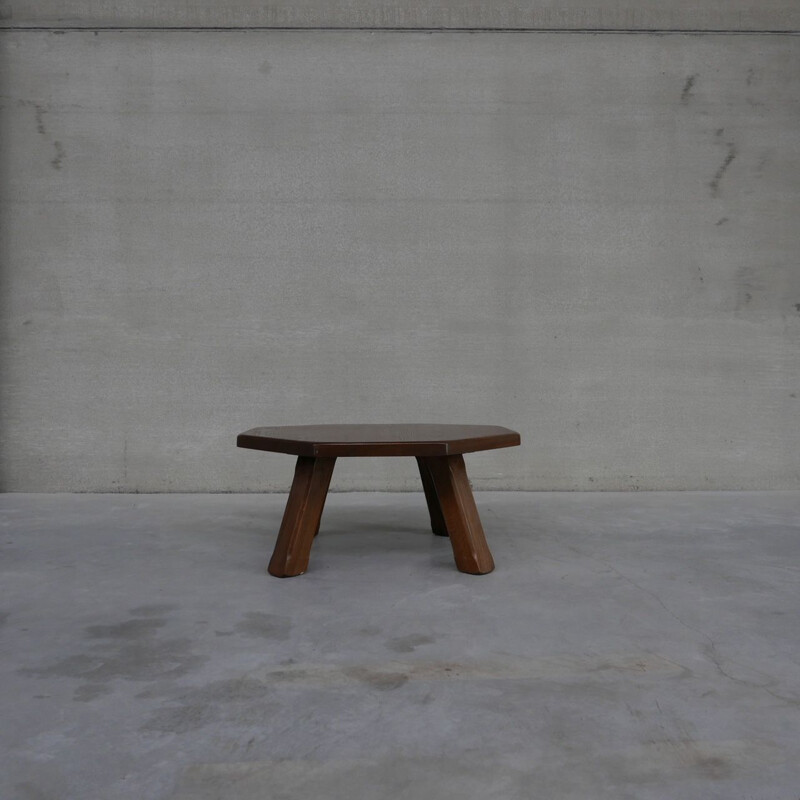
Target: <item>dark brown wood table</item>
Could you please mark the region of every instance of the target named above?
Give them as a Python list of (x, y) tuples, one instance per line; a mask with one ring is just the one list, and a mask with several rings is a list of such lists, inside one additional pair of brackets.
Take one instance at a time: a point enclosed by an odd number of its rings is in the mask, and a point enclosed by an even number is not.
[(467, 475), (463, 457), (465, 453), (520, 445), (520, 434), (504, 427), (448, 424), (357, 424), (353, 425), (314, 425), (252, 428), (237, 437), (238, 447), (297, 455), (294, 478), (268, 572), (275, 577), (297, 576), (306, 571), (314, 538), (319, 530), (320, 521), (336, 458), (341, 457), (409, 456), (416, 458), (428, 507), (433, 533), (442, 536), (449, 536), (458, 570), (472, 574), (487, 574), (495, 568), (486, 540)]

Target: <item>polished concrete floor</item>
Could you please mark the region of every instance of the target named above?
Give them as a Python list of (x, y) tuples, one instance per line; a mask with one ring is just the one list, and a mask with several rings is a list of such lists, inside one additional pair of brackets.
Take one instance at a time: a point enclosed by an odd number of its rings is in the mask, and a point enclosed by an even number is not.
[(281, 581), (265, 574), (285, 495), (0, 495), (1, 540), (0, 796), (5, 800), (246, 800), (320, 798), (639, 800), (799, 800), (800, 784), (800, 493), (569, 494), (481, 493), (476, 498), (498, 569), (485, 577), (456, 572), (447, 539), (430, 535), (422, 494), (333, 494), (306, 575)]

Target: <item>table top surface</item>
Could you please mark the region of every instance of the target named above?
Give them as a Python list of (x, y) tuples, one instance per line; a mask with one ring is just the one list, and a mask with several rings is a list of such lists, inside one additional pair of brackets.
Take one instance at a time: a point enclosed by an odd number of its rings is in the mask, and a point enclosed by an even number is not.
[(236, 442), (239, 447), (314, 457), (363, 456), (444, 456), (520, 445), (520, 433), (501, 426), (414, 423), (416, 424), (362, 424), (259, 427), (251, 429), (239, 435)]

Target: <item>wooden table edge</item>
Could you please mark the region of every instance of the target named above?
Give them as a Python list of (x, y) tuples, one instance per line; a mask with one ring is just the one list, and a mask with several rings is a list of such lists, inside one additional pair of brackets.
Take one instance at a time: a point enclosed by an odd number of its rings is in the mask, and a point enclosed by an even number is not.
[(521, 444), (521, 438), (518, 432), (510, 431), (506, 434), (493, 434), (485, 437), (439, 442), (435, 441), (421, 442), (336, 442), (318, 443), (250, 435), (246, 432), (237, 436), (237, 447), (299, 456), (316, 457), (412, 457), (416, 456), (429, 457), (453, 455), (517, 446)]

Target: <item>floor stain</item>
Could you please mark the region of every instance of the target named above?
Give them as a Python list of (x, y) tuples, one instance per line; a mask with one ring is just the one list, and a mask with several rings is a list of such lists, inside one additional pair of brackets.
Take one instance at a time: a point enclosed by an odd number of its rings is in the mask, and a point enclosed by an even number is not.
[(108, 685), (103, 683), (87, 683), (77, 688), (74, 693), (73, 699), (80, 702), (88, 702), (97, 698), (108, 694), (112, 692), (112, 688)]
[(399, 688), (409, 681), (409, 675), (402, 672), (389, 672), (378, 670), (373, 670), (366, 667), (350, 667), (342, 671), (348, 677), (353, 678), (359, 682), (369, 687), (383, 691), (393, 690)]
[(138, 639), (152, 636), (160, 628), (166, 624), (166, 619), (134, 619), (112, 625), (98, 625), (90, 626), (85, 629), (88, 638), (97, 639)]
[[(494, 754), (476, 752), (462, 758), (396, 755), (377, 759), (299, 759), (281, 758), (235, 762), (193, 764), (183, 770), (171, 800), (217, 800), (235, 787), (236, 800), (261, 800), (266, 797), (324, 797), (328, 800), (350, 800), (356, 787), (381, 787), (381, 796), (402, 800), (433, 797), (529, 798), (534, 775), (538, 797), (597, 797), (597, 786), (617, 787), (616, 797), (640, 797), (669, 780), (673, 791), (662, 796), (687, 797), (685, 781), (701, 781), (715, 797), (720, 788), (713, 785), (755, 768), (784, 763), (786, 757), (777, 746), (755, 740), (723, 741), (656, 741), (615, 751), (610, 743), (601, 743), (580, 752), (563, 750), (536, 764), (535, 773), (502, 761)], [(702, 790), (688, 794), (702, 796)], [(602, 791), (603, 798), (613, 793)]]
[(175, 697), (175, 701), (190, 705), (247, 702), (263, 699), (272, 693), (273, 687), (266, 683), (246, 676), (240, 676), (235, 678), (216, 681), (206, 685), (185, 691)]
[(686, 669), (680, 665), (651, 654), (610, 654), (603, 656), (530, 658), (502, 657), (492, 661), (466, 662), (420, 661), (408, 662), (398, 661), (378, 662), (370, 664), (293, 664), (279, 668), (267, 667), (248, 672), (248, 677), (271, 685), (290, 684), (310, 684), (320, 686), (346, 685), (355, 681), (370, 684), (377, 688), (393, 687), (408, 680), (423, 681), (454, 680), (527, 680), (533, 679), (565, 681), (584, 678), (587, 674), (600, 679), (605, 673), (611, 677), (629, 673), (662, 673), (678, 675), (686, 675)]
[(287, 688), (327, 688), (360, 686), (380, 692), (396, 691), (412, 681), (464, 680), (528, 680), (533, 679), (567, 681), (591, 675), (593, 680), (607, 673), (614, 679), (620, 672), (681, 674), (683, 669), (678, 665), (651, 655), (612, 655), (578, 659), (572, 657), (540, 659), (509, 658), (492, 662), (469, 663), (423, 662), (410, 663), (392, 662), (369, 664), (303, 664), (287, 663), (279, 668), (265, 667), (231, 679), (221, 680), (187, 690), (164, 688), (156, 692), (145, 690), (136, 699), (166, 698), (139, 730), (145, 732), (186, 733), (213, 724), (243, 725), (264, 724), (279, 710), (274, 693)]
[(429, 636), (418, 634), (411, 634), (406, 636), (389, 639), (386, 643), (386, 647), (394, 652), (401, 653), (409, 653), (414, 651), (417, 646), (433, 643), (435, 639)]
[(291, 628), (291, 621), (290, 617), (257, 612), (246, 612), (243, 620), (234, 626), (235, 631), (246, 636), (283, 641), (288, 640)]
[(175, 694), (170, 698), (169, 703), (156, 710), (139, 730), (146, 732), (150, 731), (181, 734), (200, 729), (211, 724), (244, 724), (251, 722), (262, 723), (276, 713), (276, 707), (270, 702), (265, 703), (273, 694), (273, 687), (267, 683), (244, 676), (232, 679), (222, 680)]
[(130, 610), (129, 613), (135, 617), (140, 617), (161, 616), (177, 609), (177, 605), (162, 603), (160, 604), (151, 604), (139, 606)]
[(733, 778), (737, 771), (751, 769), (758, 765), (782, 762), (782, 756), (779, 749), (767, 743), (739, 741), (719, 741), (715, 742), (686, 739), (678, 741), (672, 740), (651, 742), (616, 753), (605, 754), (602, 759), (607, 773), (620, 782), (644, 784), (664, 781), (675, 776), (716, 781)]
[(54, 796), (45, 792), (29, 782), (17, 783), (14, 788), (19, 794), (20, 800), (54, 800)]
[(159, 709), (151, 717), (139, 730), (146, 732), (150, 731), (155, 732), (182, 734), (198, 730), (208, 725), (220, 722), (218, 711), (214, 706), (203, 705), (184, 705)]
[(72, 696), (75, 701), (87, 702), (112, 691), (111, 682), (116, 680), (135, 681), (150, 681), (180, 678), (202, 665), (208, 658), (194, 654), (191, 638), (158, 639), (157, 633), (167, 622), (162, 618), (138, 618), (112, 624), (88, 626), (85, 630), (88, 647), (86, 651), (73, 654), (49, 664), (23, 667), (17, 670), (18, 674), (41, 679), (56, 677), (76, 678), (83, 681)]
[(261, 800), (268, 797), (323, 797), (327, 800), (348, 800), (360, 792), (353, 787), (360, 787), (362, 796), (390, 797), (394, 800), (416, 800), (420, 798), (460, 797), (507, 798), (529, 797), (531, 776), (525, 771), (505, 764), (500, 770), (495, 759), (475, 754), (472, 758), (458, 759), (443, 757), (396, 757), (373, 759), (290, 759), (193, 765), (185, 769), (172, 800), (209, 800), (226, 796), (224, 787), (235, 787), (236, 800)]

